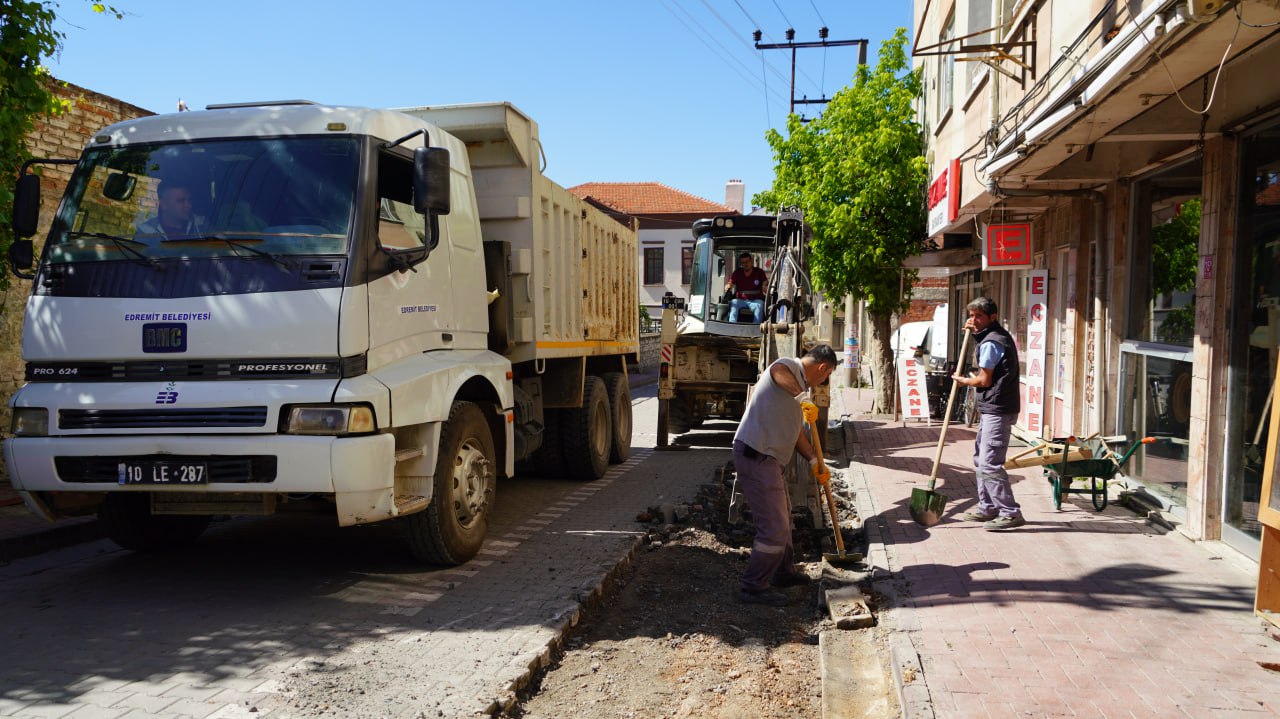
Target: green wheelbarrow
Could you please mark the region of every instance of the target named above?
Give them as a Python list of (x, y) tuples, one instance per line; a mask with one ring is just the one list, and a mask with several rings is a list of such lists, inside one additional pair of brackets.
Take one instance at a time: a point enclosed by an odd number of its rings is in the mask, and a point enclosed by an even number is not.
[[(1122, 454), (1117, 454), (1109, 448), (1108, 442), (1123, 442), (1124, 438), (1099, 438), (1095, 434), (1081, 442), (1074, 436), (1049, 440), (1039, 440), (1037, 444), (1006, 462), (1004, 467), (1008, 470), (1042, 465), (1044, 474), (1053, 488), (1054, 509), (1060, 509), (1064, 495), (1072, 493), (1089, 496), (1096, 510), (1101, 511), (1106, 508), (1108, 501), (1108, 483), (1141, 445), (1160, 441), (1155, 437), (1146, 437), (1135, 442)], [(1087, 481), (1087, 485), (1076, 486), (1076, 480)]]
[[(1064, 496), (1069, 494), (1088, 495), (1094, 508), (1098, 511), (1104, 510), (1108, 503), (1108, 483), (1125, 464), (1141, 445), (1157, 442), (1157, 437), (1145, 437), (1135, 442), (1122, 454), (1117, 454), (1109, 448), (1105, 441), (1096, 437), (1080, 442), (1074, 437), (1056, 438), (1051, 442), (1064, 446), (1068, 450), (1061, 453), (1061, 461), (1044, 465), (1043, 472), (1053, 488), (1053, 498), (1054, 508), (1060, 510)], [(1077, 486), (1076, 482), (1082, 482), (1082, 486)]]

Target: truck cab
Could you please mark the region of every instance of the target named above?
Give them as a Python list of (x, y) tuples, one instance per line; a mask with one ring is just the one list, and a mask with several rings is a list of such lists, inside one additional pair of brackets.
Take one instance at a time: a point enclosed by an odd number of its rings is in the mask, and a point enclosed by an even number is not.
[[(495, 343), (490, 326), (494, 299), (512, 297), (511, 278), (532, 274), (532, 250), (485, 242), (468, 145), (430, 121), (404, 112), (287, 102), (213, 107), (206, 111), (143, 118), (107, 127), (94, 136), (77, 163), (32, 274), (32, 241), (19, 240), (11, 251), (11, 265), (19, 276), (35, 277), (22, 328), (27, 384), (12, 397), (13, 435), (3, 449), (10, 478), (32, 512), (48, 518), (97, 512), (110, 536), (127, 548), (149, 549), (192, 540), (215, 514), (264, 514), (317, 504), (334, 511), (341, 526), (399, 519), (415, 556), (454, 565), (475, 555), (483, 539), (498, 477), (513, 474), (515, 460), (538, 449), (546, 429), (542, 381), (558, 389), (546, 407), (580, 407), (592, 387), (587, 370), (625, 372), (624, 357), (636, 349), (635, 328), (588, 367), (585, 347), (556, 347), (557, 358), (537, 357), (537, 330)], [(586, 291), (565, 285), (570, 307), (558, 296), (530, 297), (527, 314), (540, 318), (553, 300), (567, 336), (618, 340), (614, 327), (597, 322), (589, 336), (582, 330)], [(34, 235), (40, 180), (24, 168), (15, 203), (15, 226), (23, 237)], [(539, 259), (575, 269), (584, 266), (585, 249), (548, 236)], [(537, 126), (507, 103), (477, 106), (504, 127), (520, 126), (535, 144)], [(599, 239), (622, 252), (635, 245), (635, 231), (612, 222)], [(531, 205), (529, 186), (567, 195), (534, 169), (525, 169), (523, 208)], [(635, 287), (609, 305), (635, 306)], [(562, 208), (565, 218), (588, 218), (577, 206)], [(512, 364), (516, 352), (529, 354), (529, 362)], [(515, 225), (533, 227), (526, 211)], [(583, 234), (570, 220), (563, 232)], [(603, 438), (605, 464), (613, 446)]]

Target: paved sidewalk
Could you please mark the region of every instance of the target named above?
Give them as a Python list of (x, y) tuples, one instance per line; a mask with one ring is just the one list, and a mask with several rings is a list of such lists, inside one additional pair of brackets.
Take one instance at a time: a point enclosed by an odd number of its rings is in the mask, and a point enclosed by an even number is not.
[(867, 531), (874, 592), (881, 594), (880, 621), (888, 630), (905, 717), (1262, 717), (1280, 714), (1280, 674), (1259, 665), (1280, 662), (1280, 633), (1252, 614), (1257, 566), (1221, 544), (1191, 542), (1178, 532), (1167, 532), (1120, 506), (1095, 513), (1087, 498), (1073, 498), (1054, 511), (1050, 488), (1039, 467), (1015, 472), (1013, 488), (1028, 524), (1018, 529), (995, 533), (958, 518), (977, 503), (972, 460), (974, 430), (950, 426), (936, 488), (949, 497), (943, 522), (926, 530), (913, 522), (907, 509), (912, 488), (927, 486), (941, 426), (870, 419), (871, 391), (833, 390), (833, 416), (847, 415), (856, 435), (848, 477)]

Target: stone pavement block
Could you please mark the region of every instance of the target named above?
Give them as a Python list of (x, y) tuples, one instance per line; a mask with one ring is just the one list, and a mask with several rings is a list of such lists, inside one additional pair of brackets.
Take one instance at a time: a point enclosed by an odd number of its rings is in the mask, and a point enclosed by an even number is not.
[(175, 697), (157, 696), (151, 696), (140, 693), (135, 693), (124, 697), (112, 707), (140, 709), (150, 713), (159, 713), (179, 700)]
[(165, 713), (196, 719), (205, 719), (223, 707), (223, 703), (186, 699), (181, 699), (165, 709)]
[(77, 703), (78, 708), (74, 711), (67, 715), (65, 719), (118, 719), (133, 710), (128, 708), (120, 707), (112, 707), (90, 703)]
[(21, 709), (17, 715), (25, 718), (38, 719), (61, 719), (77, 709), (77, 705), (66, 703), (41, 702), (31, 704)]
[(211, 686), (196, 684), (183, 684), (174, 687), (164, 692), (163, 697), (186, 699), (198, 701), (204, 701), (209, 699), (224, 689), (220, 686)]

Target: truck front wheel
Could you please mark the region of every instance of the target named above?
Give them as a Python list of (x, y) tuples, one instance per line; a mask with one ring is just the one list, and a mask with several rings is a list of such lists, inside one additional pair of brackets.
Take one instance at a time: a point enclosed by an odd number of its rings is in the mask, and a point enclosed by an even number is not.
[(480, 407), (470, 402), (454, 402), (448, 419), (443, 427), (434, 478), (434, 495), (426, 510), (405, 517), (402, 521), (410, 550), (417, 559), (434, 564), (455, 565), (466, 562), (477, 554), (482, 545), (495, 495), (496, 471), (494, 442)]
[(199, 515), (155, 515), (151, 513), (150, 494), (134, 492), (129, 493), (109, 493), (99, 507), (98, 518), (105, 534), (114, 542), (123, 548), (136, 551), (154, 551), (187, 545), (195, 541), (206, 529), (211, 517)]
[(599, 376), (586, 376), (582, 407), (566, 410), (563, 427), (564, 457), (571, 476), (579, 480), (593, 480), (602, 477), (607, 472), (613, 439), (612, 419), (609, 400), (605, 383)]

